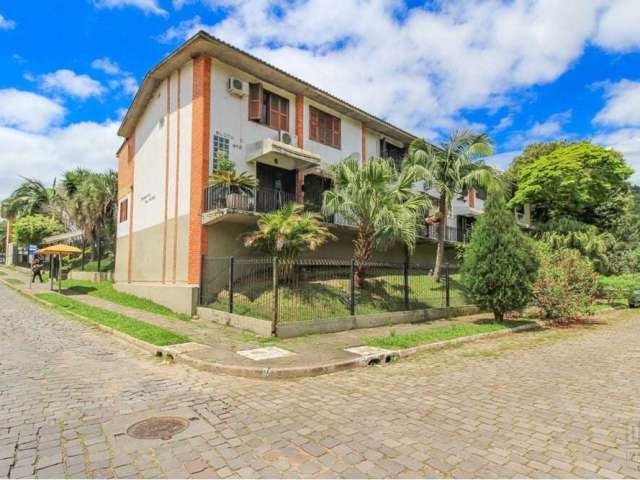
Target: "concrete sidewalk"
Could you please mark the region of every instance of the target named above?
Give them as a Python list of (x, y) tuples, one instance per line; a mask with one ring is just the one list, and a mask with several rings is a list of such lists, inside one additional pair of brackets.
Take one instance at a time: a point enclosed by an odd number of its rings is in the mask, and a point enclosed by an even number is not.
[[(336, 333), (314, 335), (285, 339), (259, 337), (254, 334), (200, 319), (180, 320), (109, 302), (93, 296), (63, 290), (63, 293), (78, 301), (125, 315), (190, 337), (192, 343), (170, 347), (151, 347), (156, 350), (205, 370), (251, 377), (294, 377), (315, 375), (373, 363), (383, 363), (394, 357), (405, 356), (407, 352), (389, 352), (378, 349), (366, 349), (358, 354), (345, 349), (364, 346), (364, 337), (388, 336), (392, 330), (397, 334), (420, 331), (458, 324), (470, 323), (492, 318), (486, 314), (437, 320), (416, 324), (402, 324), (386, 327), (353, 330)], [(49, 290), (49, 284), (29, 284), (29, 277), (25, 274), (4, 268), (7, 275), (0, 277), (0, 281), (15, 278), (25, 283), (12, 286), (29, 295)], [(252, 359), (240, 353), (249, 351), (249, 355), (256, 354), (265, 356), (285, 354), (271, 358)], [(426, 345), (413, 350), (425, 350)], [(503, 334), (511, 330), (496, 333)]]

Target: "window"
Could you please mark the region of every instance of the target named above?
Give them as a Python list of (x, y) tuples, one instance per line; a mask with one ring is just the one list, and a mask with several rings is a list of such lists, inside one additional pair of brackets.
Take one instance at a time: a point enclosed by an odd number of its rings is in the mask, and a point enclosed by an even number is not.
[(263, 89), (262, 84), (257, 83), (255, 84), (250, 84), (249, 103), (249, 120), (268, 126), (272, 129), (289, 132), (289, 100), (269, 91)]
[(380, 145), (381, 157), (393, 160), (396, 167), (399, 171), (401, 168), (402, 162), (406, 153), (406, 149), (397, 146), (388, 142), (384, 139), (380, 139)]
[(211, 167), (210, 171), (213, 172), (217, 167), (219, 156), (223, 155), (227, 158), (229, 158), (229, 150), (230, 142), (229, 140), (230, 139), (218, 134), (214, 134), (212, 144), (212, 156)]
[(309, 133), (310, 139), (323, 144), (339, 149), (341, 148), (341, 120), (334, 116), (310, 106), (309, 108), (310, 114), (310, 120)]
[(125, 222), (128, 220), (128, 198), (127, 198), (120, 202), (119, 211), (119, 221), (120, 223)]

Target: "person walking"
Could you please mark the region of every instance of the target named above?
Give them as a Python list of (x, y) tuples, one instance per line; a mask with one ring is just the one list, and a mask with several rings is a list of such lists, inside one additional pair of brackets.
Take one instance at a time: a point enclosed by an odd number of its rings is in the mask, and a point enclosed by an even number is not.
[(43, 264), (42, 260), (40, 256), (36, 255), (33, 260), (31, 269), (32, 271), (32, 283), (35, 282), (36, 277), (38, 277), (40, 281), (40, 283), (44, 283), (43, 281), (42, 274)]

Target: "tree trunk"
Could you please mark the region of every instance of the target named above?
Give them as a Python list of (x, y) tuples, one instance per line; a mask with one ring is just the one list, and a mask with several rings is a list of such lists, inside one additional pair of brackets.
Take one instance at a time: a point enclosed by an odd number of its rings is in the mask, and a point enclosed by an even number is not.
[(436, 282), (440, 281), (442, 267), (444, 259), (445, 247), (445, 241), (447, 222), (448, 209), (447, 206), (447, 200), (443, 192), (441, 192), (439, 209), (440, 217), (438, 224), (438, 232), (437, 249), (436, 260), (433, 277)]
[(494, 318), (496, 322), (498, 322), (502, 323), (504, 320), (504, 313), (502, 312), (494, 311)]
[(97, 240), (97, 271), (100, 272), (101, 270), (101, 241), (100, 234), (98, 231)]
[(365, 280), (366, 274), (366, 262), (372, 258), (374, 243), (372, 234), (367, 227), (362, 226), (359, 227), (357, 237), (355, 243), (354, 256), (356, 261), (355, 284), (357, 288), (361, 287)]

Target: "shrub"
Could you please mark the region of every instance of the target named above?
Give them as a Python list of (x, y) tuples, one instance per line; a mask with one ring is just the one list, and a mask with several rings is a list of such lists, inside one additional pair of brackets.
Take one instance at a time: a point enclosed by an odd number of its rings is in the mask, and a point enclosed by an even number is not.
[(640, 274), (622, 274), (624, 275), (610, 276), (599, 276), (597, 282), (597, 291), (598, 297), (606, 299), (610, 303), (616, 300), (627, 299), (633, 291), (640, 289)]
[(578, 251), (568, 249), (553, 251), (544, 247), (542, 257), (542, 264), (537, 281), (534, 286), (534, 293), (535, 303), (540, 310), (541, 317), (558, 323), (567, 324), (580, 320), (584, 315), (591, 313), (597, 290), (597, 275), (594, 271), (592, 263)]
[(471, 300), (482, 308), (492, 311), (497, 321), (502, 321), (506, 313), (526, 307), (532, 297), (532, 289), (539, 265), (534, 241), (523, 234), (517, 225), (513, 213), (506, 206), (502, 199), (491, 197), (487, 203), (485, 214), (479, 219), (473, 230), (470, 241), (464, 252), (462, 270), (462, 282)]

